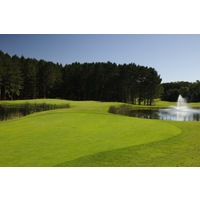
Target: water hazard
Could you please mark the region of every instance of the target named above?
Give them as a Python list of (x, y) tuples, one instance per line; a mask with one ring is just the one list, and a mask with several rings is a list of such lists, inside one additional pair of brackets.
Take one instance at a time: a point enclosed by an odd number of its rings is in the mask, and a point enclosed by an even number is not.
[(163, 109), (151, 109), (149, 108), (145, 110), (146, 109), (139, 109), (137, 110), (132, 107), (129, 105), (122, 105), (118, 107), (111, 106), (109, 109), (109, 112), (114, 114), (118, 114), (135, 117), (142, 118), (153, 119), (166, 120), (185, 121), (200, 121), (200, 109), (197, 109), (189, 107), (186, 101), (187, 100), (180, 95), (179, 95), (177, 100), (177, 104), (175, 106), (171, 106), (167, 108)]
[(68, 108), (70, 107), (69, 104), (58, 105), (42, 103), (35, 104), (25, 103), (26, 104), (12, 106), (6, 105), (0, 105), (0, 121), (2, 121), (16, 118), (37, 112), (62, 108)]
[(186, 99), (179, 95), (178, 97), (176, 106), (172, 106), (166, 109), (161, 109), (153, 110), (155, 109), (149, 110), (131, 110), (129, 114), (129, 116), (140, 117), (140, 118), (157, 119), (166, 120), (185, 121), (200, 121), (200, 109), (195, 109), (188, 106), (187, 103)]
[(186, 111), (179, 111), (174, 109), (168, 108), (170, 109), (161, 109), (143, 110), (131, 110), (128, 115), (134, 117), (144, 118), (149, 119), (169, 120), (182, 121), (200, 121), (200, 110), (198, 109), (191, 110), (190, 112)]

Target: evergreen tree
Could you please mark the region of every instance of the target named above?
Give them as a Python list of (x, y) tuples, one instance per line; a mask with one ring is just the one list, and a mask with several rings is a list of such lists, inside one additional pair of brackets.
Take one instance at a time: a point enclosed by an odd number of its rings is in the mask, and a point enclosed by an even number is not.
[(7, 54), (5, 54), (3, 58), (2, 73), (1, 93), (3, 99), (11, 99), (15, 98), (20, 95), (20, 92), (22, 88), (22, 83), (23, 83), (21, 71), (19, 58), (17, 56), (13, 56), (12, 58)]
[[(110, 101), (118, 101), (139, 104), (143, 103), (146, 104), (151, 105), (154, 98), (158, 98), (161, 90), (160, 84), (162, 80), (155, 69), (134, 64), (134, 63), (119, 65), (109, 62), (105, 63), (101, 62), (95, 63), (78, 63), (78, 62), (63, 66), (61, 64), (28, 58), (13, 56), (12, 58), (7, 54), (0, 52), (0, 99), (14, 99), (19, 98), (23, 99), (38, 98), (63, 98), (75, 100), (87, 100)], [(186, 91), (186, 86), (188, 85), (178, 84), (182, 86), (181, 92)], [(192, 99), (199, 98), (193, 95)], [(188, 94), (190, 94), (190, 86), (189, 89)], [(196, 88), (195, 84), (193, 88)]]
[(24, 59), (24, 57), (21, 57), (21, 61), (22, 67), (23, 77), (24, 81), (23, 86), (24, 87), (22, 92), (23, 94), (21, 96), (26, 99), (36, 98), (37, 96), (36, 79), (37, 81), (37, 67), (38, 61), (36, 59), (32, 59), (28, 58), (29, 59)]

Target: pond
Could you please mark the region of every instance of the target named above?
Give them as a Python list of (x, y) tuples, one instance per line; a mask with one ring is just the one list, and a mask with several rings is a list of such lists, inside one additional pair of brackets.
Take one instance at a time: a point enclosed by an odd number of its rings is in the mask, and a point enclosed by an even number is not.
[(178, 110), (169, 108), (167, 109), (159, 109), (145, 110), (139, 109), (141, 110), (133, 110), (129, 111), (129, 116), (143, 118), (152, 119), (167, 120), (184, 121), (200, 121), (200, 110), (198, 109), (191, 109), (190, 111)]
[(42, 103), (35, 104), (25, 103), (26, 104), (10, 106), (8, 105), (0, 105), (0, 121), (2, 121), (16, 118), (37, 112), (62, 108), (68, 108), (70, 107), (69, 104), (57, 105)]

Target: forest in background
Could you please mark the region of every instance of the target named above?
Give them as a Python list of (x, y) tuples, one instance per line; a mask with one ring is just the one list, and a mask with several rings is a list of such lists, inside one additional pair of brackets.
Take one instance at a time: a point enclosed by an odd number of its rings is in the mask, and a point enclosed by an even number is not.
[(200, 101), (200, 93), (197, 92), (200, 86), (200, 82), (192, 83), (186, 83), (182, 82), (174, 83), (165, 83), (161, 84), (162, 79), (156, 70), (151, 67), (141, 66), (134, 63), (126, 64), (118, 64), (109, 62), (105, 63), (101, 62), (91, 63), (79, 63), (77, 62), (63, 66), (62, 64), (30, 58), (19, 57), (15, 55), (11, 56), (0, 51), (0, 99), (4, 100), (9, 99), (23, 99), (46, 98), (58, 98), (74, 100), (86, 100), (109, 101), (116, 101), (137, 104), (152, 105), (153, 99), (161, 97), (163, 100), (176, 101), (180, 92), (183, 96), (187, 96), (190, 101)]
[(177, 101), (178, 96), (180, 93), (183, 97), (187, 99), (187, 102), (200, 102), (200, 81), (198, 80), (195, 82), (185, 82), (183, 81), (166, 83), (162, 83), (163, 91), (161, 96), (161, 100), (170, 101), (175, 102), (173, 101)]

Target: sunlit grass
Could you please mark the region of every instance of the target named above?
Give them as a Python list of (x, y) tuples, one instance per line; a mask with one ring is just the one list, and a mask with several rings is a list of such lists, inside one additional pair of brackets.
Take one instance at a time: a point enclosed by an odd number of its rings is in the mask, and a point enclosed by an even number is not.
[(33, 104), (38, 103), (38, 104), (42, 103), (51, 104), (59, 105), (66, 104), (67, 101), (66, 100), (56, 99), (30, 99), (28, 100), (11, 100), (13, 101), (9, 100), (1, 100), (0, 102), (0, 106), (1, 104), (4, 105), (17, 105), (27, 103)]
[[(40, 100), (28, 100), (32, 102), (46, 102), (70, 104), (70, 108), (42, 112), (29, 115), (21, 118), (0, 123), (0, 166), (200, 166), (199, 148), (200, 144), (200, 123), (196, 122), (179, 122), (143, 119), (109, 114), (108, 110), (111, 105), (117, 106), (123, 104), (110, 102), (109, 103), (90, 101), (71, 101), (61, 100), (44, 99)], [(168, 102), (156, 102), (156, 106), (168, 106), (173, 104)], [(17, 104), (25, 101), (14, 101)], [(13, 104), (13, 101), (3, 102)]]

